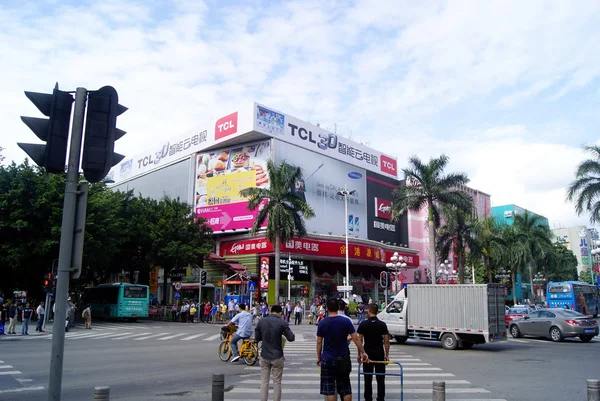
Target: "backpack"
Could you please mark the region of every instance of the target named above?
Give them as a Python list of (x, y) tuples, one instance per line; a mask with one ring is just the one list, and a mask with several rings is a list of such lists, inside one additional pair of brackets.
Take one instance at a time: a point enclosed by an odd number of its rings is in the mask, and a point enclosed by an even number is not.
[(82, 318), (86, 319), (88, 316), (88, 312), (86, 308), (82, 313)]

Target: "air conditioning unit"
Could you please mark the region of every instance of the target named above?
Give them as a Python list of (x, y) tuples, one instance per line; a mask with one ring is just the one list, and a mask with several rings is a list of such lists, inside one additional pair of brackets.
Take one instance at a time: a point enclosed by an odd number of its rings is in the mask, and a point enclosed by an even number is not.
[(505, 211), (504, 213), (504, 217), (507, 218), (513, 217), (513, 211)]

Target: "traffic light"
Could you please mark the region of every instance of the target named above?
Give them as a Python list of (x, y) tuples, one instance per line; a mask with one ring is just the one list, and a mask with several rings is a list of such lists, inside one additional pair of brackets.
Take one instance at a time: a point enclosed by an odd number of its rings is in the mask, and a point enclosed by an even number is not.
[(18, 143), (18, 146), (26, 152), (31, 159), (38, 165), (45, 168), (48, 173), (63, 173), (65, 170), (65, 164), (68, 145), (69, 129), (72, 105), (74, 99), (72, 95), (66, 92), (60, 91), (57, 82), (52, 94), (39, 93), (35, 92), (25, 92), (26, 95), (41, 112), (50, 119), (30, 117), (21, 117), (22, 121), (35, 133), (37, 137), (46, 142), (46, 145), (40, 144)]
[(124, 156), (114, 152), (114, 143), (126, 133), (116, 127), (117, 117), (126, 111), (126, 107), (119, 104), (117, 91), (112, 86), (105, 86), (96, 91), (89, 91), (82, 164), (82, 169), (87, 180), (93, 183), (101, 181), (108, 173), (112, 167), (120, 162)]
[(52, 274), (50, 273), (46, 273), (44, 276), (43, 285), (42, 283), (43, 291), (49, 292), (50, 291), (52, 283)]
[(206, 285), (207, 281), (207, 272), (206, 270), (202, 270), (200, 274), (200, 281), (201, 285)]
[(384, 271), (383, 270), (380, 274), (380, 286), (387, 289), (389, 280), (388, 279), (388, 272)]

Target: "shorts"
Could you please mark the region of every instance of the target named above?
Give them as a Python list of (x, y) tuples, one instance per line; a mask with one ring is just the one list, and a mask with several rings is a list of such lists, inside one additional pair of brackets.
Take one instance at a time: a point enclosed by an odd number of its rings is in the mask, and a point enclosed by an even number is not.
[(339, 360), (322, 360), (320, 366), (321, 366), (320, 387), (320, 395), (335, 395), (337, 388), (337, 393), (343, 397), (344, 396), (352, 393), (350, 378), (350, 372), (346, 373), (339, 373)]

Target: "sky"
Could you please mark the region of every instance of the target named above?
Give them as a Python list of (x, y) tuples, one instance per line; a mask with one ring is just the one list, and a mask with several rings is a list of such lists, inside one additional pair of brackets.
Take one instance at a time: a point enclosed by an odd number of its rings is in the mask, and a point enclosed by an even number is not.
[(551, 228), (587, 224), (589, 215), (576, 216), (572, 203), (565, 202), (566, 187), (573, 180), (576, 166), (587, 157), (581, 146), (598, 143), (600, 99), (600, 2), (592, 1), (367, 1), (294, 1), (106, 0), (102, 1), (44, 0), (11, 2), (0, 0), (0, 131), (0, 142), (6, 161), (22, 162), (26, 156), (16, 142), (37, 142), (36, 136), (19, 120), (21, 115), (42, 117), (22, 91), (50, 92), (57, 81), (63, 91), (114, 85), (128, 111), (118, 118), (118, 126), (129, 133), (117, 142), (116, 151), (128, 156), (156, 146), (163, 140), (198, 129), (205, 119), (230, 105), (256, 101), (331, 130), (397, 157), (401, 168), (405, 167), (413, 154), (425, 161), (443, 153), (451, 157), (447, 172), (467, 172), (471, 186), (492, 195), (492, 205), (516, 204), (549, 218)]

